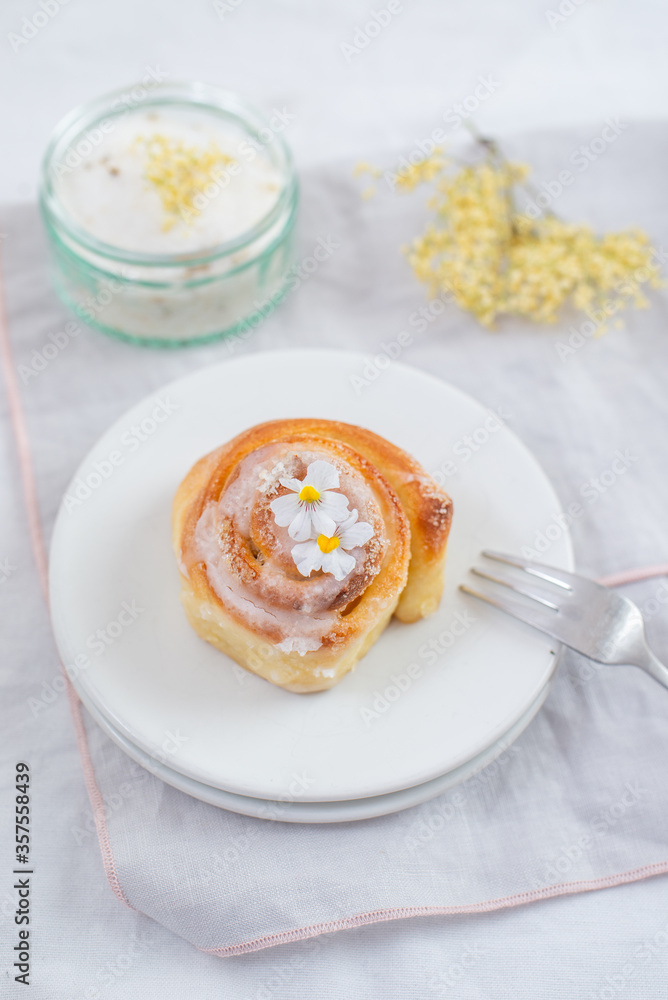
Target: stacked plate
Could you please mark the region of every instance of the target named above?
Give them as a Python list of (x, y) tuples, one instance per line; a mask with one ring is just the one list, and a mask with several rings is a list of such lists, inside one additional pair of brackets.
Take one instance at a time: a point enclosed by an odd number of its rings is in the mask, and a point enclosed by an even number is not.
[[(206, 369), (171, 384), (130, 411), (104, 435), (79, 468), (65, 496), (56, 525), (51, 552), (51, 604), (56, 637), (63, 661), (85, 705), (112, 739), (144, 767), (187, 794), (234, 812), (288, 822), (341, 822), (386, 814), (423, 802), (471, 776), (495, 758), (528, 725), (547, 695), (559, 651), (543, 636), (464, 595), (458, 588), (484, 547), (518, 552), (544, 535), (560, 507), (554, 491), (532, 456), (496, 415), (451, 386), (394, 362), (369, 385), (361, 383), (365, 357), (331, 350), (255, 354)], [(424, 621), (410, 626), (393, 623), (353, 672), (331, 691), (306, 696), (286, 692), (243, 670), (197, 637), (186, 621), (179, 602), (179, 580), (171, 547), (170, 507), (178, 483), (196, 459), (254, 423), (298, 415), (338, 419), (368, 427), (412, 453), (453, 496), (455, 512), (449, 550), (446, 591), (438, 612)], [(572, 569), (571, 543), (565, 530), (550, 545), (547, 562)]]

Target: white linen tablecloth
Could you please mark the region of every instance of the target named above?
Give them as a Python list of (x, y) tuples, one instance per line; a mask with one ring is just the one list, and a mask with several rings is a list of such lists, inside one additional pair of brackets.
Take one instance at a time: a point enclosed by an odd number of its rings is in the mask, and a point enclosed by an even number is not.
[[(500, 983), (495, 955), (503, 920), (515, 919), (523, 944), (517, 955), (549, 996), (663, 996), (668, 966), (665, 876), (642, 884), (643, 911), (634, 910), (641, 886), (610, 889), (621, 903), (601, 930), (604, 965), (584, 949), (571, 970), (562, 968), (557, 993), (543, 979), (541, 956), (532, 952), (539, 922), (596, 920), (601, 893), (557, 899), (486, 917), (424, 917), (334, 934), (374, 910), (419, 907), (476, 909), (504, 905), (493, 900), (609, 879), (610, 884), (666, 869), (668, 693), (633, 668), (597, 669), (577, 657), (568, 657), (544, 710), (505, 758), (455, 793), (393, 817), (340, 827), (300, 827), (250, 820), (192, 801), (136, 767), (90, 722), (87, 729), (121, 892), (140, 914), (121, 908), (104, 880), (67, 706), (31, 551), (17, 456), (4, 398), (2, 407), (3, 638), (2, 842), (11, 844), (9, 780), (14, 760), (28, 759), (34, 774), (34, 944), (63, 910), (63, 942), (51, 942), (47, 978), (40, 979), (41, 956), (35, 952), (33, 995), (51, 1000), (92, 996), (139, 996), (153, 977), (163, 996), (184, 996), (193, 981), (198, 996), (432, 996), (536, 996), (528, 975), (518, 987), (508, 966)], [(62, 494), (77, 464), (102, 431), (130, 405), (176, 375), (229, 355), (279, 346), (335, 346), (379, 354), (404, 328), (423, 298), (398, 250), (423, 218), (420, 200), (384, 195), (363, 203), (347, 162), (305, 174), (301, 251), (306, 258), (321, 237), (337, 245), (331, 255), (251, 338), (183, 352), (143, 352), (84, 329), (42, 367), (43, 347), (69, 320), (47, 283), (42, 233), (33, 208), (11, 208), (2, 215), (9, 330), (29, 435), (41, 517), (47, 538)], [(508, 416), (507, 423), (531, 448), (556, 485), (564, 507), (579, 499), (582, 509), (571, 525), (579, 568), (597, 576), (664, 560), (668, 545), (666, 516), (666, 302), (655, 294), (651, 311), (629, 314), (626, 327), (589, 341), (562, 361), (556, 346), (569, 338), (568, 323), (548, 331), (508, 322), (491, 335), (451, 307), (402, 353), (402, 360), (442, 376)], [(668, 146), (667, 128), (635, 125), (560, 200), (560, 212), (608, 229), (637, 224), (647, 228), (658, 247), (668, 234), (663, 164)], [(535, 164), (539, 181), (554, 176), (591, 130), (527, 136), (508, 145)], [(656, 653), (668, 659), (668, 584), (653, 579), (628, 590), (645, 609)], [(203, 949), (236, 952), (304, 927), (316, 936), (274, 950), (223, 961), (195, 952), (141, 913), (145, 913)], [(155, 971), (168, 948), (182, 955), (193, 976), (161, 981)], [(85, 913), (90, 942), (96, 941), (94, 968), (77, 949), (75, 912)], [(5, 878), (0, 896), (0, 926), (13, 946), (11, 883)], [(111, 925), (124, 927), (124, 948), (103, 961), (105, 935)], [(613, 480), (603, 475), (621, 451), (626, 469)], [(23, 995), (10, 981), (8, 997)]]

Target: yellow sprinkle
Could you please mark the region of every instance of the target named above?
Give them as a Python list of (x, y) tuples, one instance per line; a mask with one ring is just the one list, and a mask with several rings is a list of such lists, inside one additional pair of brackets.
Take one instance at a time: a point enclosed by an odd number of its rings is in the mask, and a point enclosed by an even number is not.
[(359, 161), (353, 169), (353, 176), (358, 177), (365, 173), (369, 174), (373, 177), (378, 178), (381, 176), (382, 172), (377, 168), (365, 161)]
[(215, 142), (211, 141), (207, 146), (188, 146), (181, 141), (157, 133), (145, 139), (140, 137), (138, 141), (146, 156), (146, 179), (158, 190), (165, 215), (163, 229), (168, 230), (180, 219), (189, 225), (211, 198), (211, 194), (205, 191), (211, 187), (215, 188), (217, 179), (224, 168), (234, 162), (233, 158), (222, 152)]

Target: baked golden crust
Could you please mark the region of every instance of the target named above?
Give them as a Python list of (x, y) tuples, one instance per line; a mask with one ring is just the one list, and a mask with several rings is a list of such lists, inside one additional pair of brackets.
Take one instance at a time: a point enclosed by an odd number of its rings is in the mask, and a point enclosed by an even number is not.
[[(250, 670), (287, 689), (300, 692), (328, 689), (356, 664), (395, 614), (403, 621), (414, 621), (435, 610), (442, 592), (445, 552), (453, 504), (410, 456), (370, 431), (345, 423), (315, 419), (285, 419), (256, 425), (196, 462), (179, 487), (173, 506), (173, 542), (182, 577), (182, 600), (190, 623), (201, 636)], [(358, 549), (355, 569), (339, 584), (329, 575), (301, 576), (286, 551), (284, 529), (277, 528), (268, 506), (272, 499), (286, 492), (276, 478), (270, 482), (270, 470), (292, 462), (290, 474), (295, 475), (303, 455), (325, 459), (339, 469), (365, 519), (375, 531), (364, 551)], [(299, 632), (312, 637), (300, 647)]]

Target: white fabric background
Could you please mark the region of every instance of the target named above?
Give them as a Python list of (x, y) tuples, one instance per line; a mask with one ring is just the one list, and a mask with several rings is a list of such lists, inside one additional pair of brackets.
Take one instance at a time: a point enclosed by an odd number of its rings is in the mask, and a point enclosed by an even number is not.
[[(11, 65), (15, 102), (9, 121), (20, 122), (16, 158), (4, 158), (4, 197), (29, 196), (36, 155), (54, 118), (77, 100), (141, 74), (144, 65), (171, 53), (178, 77), (198, 73), (280, 107), (292, 95), (304, 113), (288, 136), (299, 154), (304, 174), (303, 253), (324, 233), (340, 238), (341, 250), (238, 351), (281, 345), (328, 345), (368, 350), (396, 335), (423, 297), (394, 249), (414, 229), (419, 207), (385, 197), (361, 204), (348, 174), (355, 158), (429, 134), (444, 107), (470, 93), (478, 75), (499, 64), (515, 82), (481, 120), (497, 130), (577, 119), (591, 123), (572, 131), (508, 141), (535, 164), (538, 178), (553, 178), (576, 146), (597, 134), (606, 113), (661, 114), (659, 71), (647, 73), (657, 21), (649, 4), (626, 15), (589, 0), (552, 34), (541, 10), (473, 7), (465, 14), (449, 7), (417, 3), (350, 68), (336, 48), (369, 8), (343, 4), (317, 15), (304, 5), (255, 4), (250, 0), (219, 23), (213, 12), (147, 5), (122, 32), (123, 7), (72, 1)], [(17, 568), (2, 586), (3, 622), (10, 626), (3, 669), (2, 843), (7, 843), (10, 798), (5, 782), (13, 760), (28, 757), (34, 772), (35, 867), (33, 996), (56, 1000), (97, 995), (115, 997), (339, 997), (456, 995), (461, 997), (664, 996), (668, 961), (665, 878), (485, 916), (423, 919), (340, 933), (318, 941), (225, 960), (198, 953), (175, 935), (118, 904), (105, 881), (95, 835), (74, 838), (90, 814), (65, 700), (62, 694), (33, 720), (26, 699), (58, 675), (27, 540), (27, 528), (17, 478), (2, 493), (2, 555)], [(665, 306), (656, 302), (651, 313), (631, 314), (626, 330), (587, 345), (568, 363), (559, 362), (553, 345), (564, 331), (506, 330), (492, 337), (452, 311), (434, 323), (403, 359), (449, 379), (493, 407), (506, 404), (512, 426), (537, 454), (567, 505), (588, 478), (606, 469), (616, 448), (634, 448), (639, 460), (572, 528), (580, 567), (597, 575), (666, 558), (665, 522)], [(91, 333), (83, 335), (23, 390), (36, 459), (40, 506), (48, 530), (70, 472), (100, 432), (132, 402), (182, 371), (227, 355), (228, 345), (164, 355), (139, 352)], [(606, 844), (620, 859), (665, 857), (660, 794), (666, 712), (661, 690), (635, 671), (599, 672), (583, 688), (583, 706), (598, 706), (606, 719), (599, 746), (610, 740), (633, 774), (657, 790)], [(668, 232), (664, 175), (666, 130), (634, 125), (562, 200), (563, 212), (606, 227), (642, 224), (659, 244)], [(68, 320), (48, 288), (34, 212), (14, 209), (3, 214), (4, 248), (16, 362), (21, 364)], [(3, 964), (14, 941), (8, 911), (13, 898), (8, 877), (0, 874), (0, 938)], [(443, 83), (425, 79), (424, 58), (439, 73), (434, 37), (451, 38)], [(600, 758), (601, 807), (613, 801), (618, 772)], [(2, 464), (16, 478), (17, 465), (3, 401)], [(667, 656), (665, 612), (649, 622), (657, 651)], [(559, 718), (565, 703), (556, 690), (538, 727)], [(629, 590), (642, 603), (658, 591), (657, 580)], [(566, 749), (569, 726), (587, 725), (585, 707), (558, 732)], [(484, 794), (503, 803), (504, 772)], [(30, 5), (3, 12), (12, 29)], [(634, 950), (659, 934), (656, 953)], [(338, 61), (321, 59), (333, 39)], [(270, 45), (276, 79), (266, 68)]]

